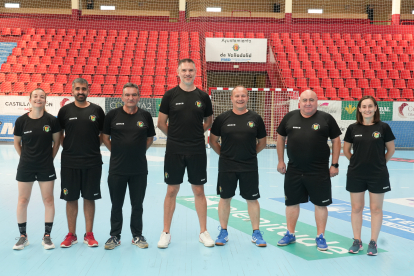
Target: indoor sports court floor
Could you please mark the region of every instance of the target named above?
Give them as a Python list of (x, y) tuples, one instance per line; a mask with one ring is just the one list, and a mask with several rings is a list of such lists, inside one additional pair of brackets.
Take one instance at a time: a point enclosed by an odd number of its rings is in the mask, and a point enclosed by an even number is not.
[[(12, 246), (19, 235), (16, 221), (17, 185), (15, 178), (18, 156), (11, 144), (0, 144), (0, 275), (358, 275), (414, 275), (414, 185), (414, 151), (397, 150), (394, 156), (400, 161), (390, 161), (388, 165), (391, 177), (392, 191), (386, 194), (386, 200), (399, 199), (384, 203), (384, 223), (378, 243), (379, 255), (375, 257), (368, 257), (365, 250), (356, 255), (346, 253), (352, 242), (352, 232), (350, 218), (349, 193), (345, 191), (346, 169), (348, 162), (344, 156), (340, 157), (340, 175), (332, 179), (334, 203), (330, 207), (326, 236), (330, 249), (325, 253), (317, 251), (314, 242), (316, 234), (312, 205), (303, 203), (297, 229), (298, 242), (287, 247), (275, 246), (285, 231), (283, 176), (276, 172), (277, 158), (275, 149), (265, 149), (259, 156), (261, 220), (261, 229), (268, 244), (266, 248), (256, 247), (251, 241), (251, 225), (248, 218), (246, 204), (239, 195), (232, 200), (233, 209), (229, 223), (229, 243), (223, 247), (205, 248), (198, 240), (199, 227), (190, 185), (185, 181), (181, 187), (171, 231), (172, 241), (168, 249), (158, 249), (157, 244), (163, 225), (163, 201), (166, 189), (163, 179), (163, 158), (165, 147), (151, 147), (147, 153), (149, 166), (148, 185), (144, 208), (144, 234), (149, 244), (149, 249), (141, 249), (130, 244), (131, 238), (129, 226), (130, 205), (127, 198), (124, 208), (124, 222), (121, 246), (111, 251), (104, 250), (104, 243), (109, 237), (110, 225), (109, 221), (111, 205), (106, 181), (109, 162), (109, 152), (102, 146), (104, 166), (102, 177), (102, 199), (97, 201), (94, 234), (100, 245), (96, 248), (88, 248), (83, 242), (66, 249), (58, 248), (48, 251), (42, 249), (41, 240), (44, 230), (44, 210), (37, 183), (29, 205), (27, 229), (30, 245), (21, 251), (13, 251)], [(217, 237), (219, 224), (217, 214), (218, 198), (215, 194), (218, 156), (208, 148), (208, 182), (205, 187), (205, 192), (208, 197), (208, 229), (213, 238)], [(56, 213), (52, 235), (55, 245), (59, 246), (67, 233), (67, 226), (64, 202), (59, 199), (60, 178), (56, 181), (55, 196)], [(362, 232), (362, 240), (366, 249), (370, 238), (369, 209), (364, 212), (365, 223)], [(79, 238), (83, 237), (84, 231), (83, 211), (80, 207), (77, 230)], [(55, 161), (56, 170), (59, 176), (60, 152)]]

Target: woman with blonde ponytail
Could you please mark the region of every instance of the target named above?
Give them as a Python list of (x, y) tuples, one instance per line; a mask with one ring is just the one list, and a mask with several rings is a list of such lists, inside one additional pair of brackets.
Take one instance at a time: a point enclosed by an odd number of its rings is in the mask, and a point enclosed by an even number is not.
[(18, 191), (17, 218), (20, 235), (17, 242), (12, 249), (19, 250), (24, 249), (29, 243), (26, 231), (27, 219), (27, 209), (34, 181), (38, 181), (45, 209), (45, 232), (42, 243), (45, 249), (51, 249), (55, 247), (51, 240), (50, 236), (55, 212), (53, 192), (56, 175), (53, 160), (58, 151), (60, 143), (60, 125), (56, 117), (46, 112), (45, 108), (46, 102), (46, 93), (41, 89), (37, 88), (30, 93), (29, 101), (31, 105), (30, 112), (23, 115), (16, 120), (14, 131), (14, 146), (20, 157), (16, 178), (18, 182)]

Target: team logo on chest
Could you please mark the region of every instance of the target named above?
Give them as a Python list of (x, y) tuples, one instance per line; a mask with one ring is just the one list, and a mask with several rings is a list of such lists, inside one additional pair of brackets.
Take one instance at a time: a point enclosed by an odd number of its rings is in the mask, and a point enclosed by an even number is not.
[(202, 105), (201, 101), (196, 101), (195, 104), (199, 109), (200, 107), (201, 109)]
[(95, 122), (96, 120), (96, 116), (94, 115), (90, 115), (89, 118), (92, 122)]
[(142, 121), (138, 121), (137, 124), (138, 127), (144, 127), (144, 123)]
[(253, 128), (255, 125), (253, 121), (250, 121), (246, 124), (251, 128)]
[(45, 125), (43, 128), (44, 133), (45, 132), (49, 132), (51, 129), (49, 125)]
[(312, 129), (315, 130), (319, 130), (320, 129), (320, 125), (316, 123), (312, 125)]
[(380, 138), (381, 137), (381, 133), (377, 131), (376, 131), (372, 133), (372, 137), (376, 139)]

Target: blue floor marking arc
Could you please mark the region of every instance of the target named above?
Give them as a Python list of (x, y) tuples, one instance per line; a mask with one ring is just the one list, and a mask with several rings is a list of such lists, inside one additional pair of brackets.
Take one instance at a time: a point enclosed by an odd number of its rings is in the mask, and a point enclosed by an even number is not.
[[(407, 216), (383, 210), (383, 223), (380, 231), (387, 233), (410, 240), (414, 240), (414, 217)], [(351, 203), (349, 202), (337, 199), (332, 199), (333, 203), (328, 206), (329, 213), (329, 217), (333, 217), (339, 219), (349, 222), (351, 222)], [(369, 207), (365, 206), (363, 212), (363, 226), (371, 228), (370, 219), (371, 221), (370, 211)], [(314, 211), (314, 205), (310, 202), (301, 204), (300, 205), (301, 208), (311, 211)], [(281, 197), (282, 198), (268, 198), (285, 204), (285, 198)]]

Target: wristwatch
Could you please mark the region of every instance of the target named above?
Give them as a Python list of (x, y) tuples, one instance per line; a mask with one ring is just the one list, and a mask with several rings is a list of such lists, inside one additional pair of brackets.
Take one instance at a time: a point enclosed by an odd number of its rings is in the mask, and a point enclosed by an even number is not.
[(330, 165), (336, 168), (340, 167), (339, 166), (339, 164), (337, 162), (336, 164), (332, 164)]

